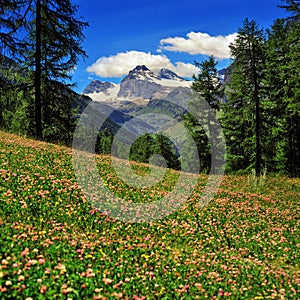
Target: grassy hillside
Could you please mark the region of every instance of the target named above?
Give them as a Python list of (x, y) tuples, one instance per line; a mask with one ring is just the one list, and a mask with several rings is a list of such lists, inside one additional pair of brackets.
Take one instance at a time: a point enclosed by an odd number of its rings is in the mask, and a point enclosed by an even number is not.
[[(0, 299), (7, 299), (217, 299), (295, 299), (300, 292), (300, 220), (300, 179), (291, 179), (283, 177), (263, 177), (258, 180), (254, 177), (229, 176), (225, 178), (215, 199), (202, 210), (196, 207), (207, 178), (199, 176), (198, 184), (188, 202), (179, 210), (166, 218), (152, 223), (130, 224), (114, 220), (93, 208), (82, 194), (74, 177), (71, 155), (71, 149), (39, 142), (0, 132)], [(99, 171), (109, 187), (125, 199), (133, 201), (146, 201), (163, 195), (174, 186), (178, 173), (169, 170), (160, 184), (153, 189), (131, 189), (118, 179), (111, 165), (110, 156), (98, 156)], [(147, 172), (147, 166), (135, 164), (136, 172)]]

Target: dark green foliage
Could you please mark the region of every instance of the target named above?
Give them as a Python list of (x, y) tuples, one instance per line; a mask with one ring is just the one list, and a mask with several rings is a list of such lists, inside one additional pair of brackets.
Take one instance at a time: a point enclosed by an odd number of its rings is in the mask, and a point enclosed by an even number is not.
[[(149, 163), (154, 154), (161, 155), (164, 159), (167, 167), (172, 169), (179, 170), (180, 168), (179, 154), (177, 153), (176, 148), (169, 138), (162, 133), (152, 134), (146, 133), (138, 137), (131, 146), (129, 154), (129, 159), (134, 161), (139, 162)], [(95, 152), (102, 154), (109, 154), (112, 152), (111, 148), (113, 143), (114, 135), (110, 129), (107, 127), (99, 131), (96, 144)], [(120, 141), (116, 146), (118, 150), (120, 157), (123, 157), (124, 153), (122, 153), (122, 145)], [(155, 164), (160, 164), (161, 161), (151, 161)]]
[(47, 91), (47, 95), (43, 94), (43, 98), (42, 115), (45, 116), (42, 123), (43, 129), (43, 136), (44, 140), (54, 142), (58, 142), (63, 141), (66, 145), (71, 145), (73, 134), (76, 124), (77, 119), (75, 117), (77, 113), (79, 108), (73, 106), (73, 104), (76, 97), (75, 93), (67, 89), (62, 83), (55, 81), (50, 81), (45, 83), (45, 90)]
[(154, 138), (151, 134), (147, 133), (146, 134), (139, 136), (131, 147), (130, 150), (130, 159), (138, 162), (142, 162), (149, 163), (149, 158), (153, 155), (154, 142)]
[[(60, 97), (60, 89), (53, 88), (52, 84), (48, 85), (48, 81), (59, 80), (64, 83), (66, 79), (70, 79), (72, 70), (74, 69), (80, 56), (84, 56), (85, 52), (82, 50), (81, 45), (83, 38), (82, 30), (88, 25), (76, 19), (74, 16), (77, 11), (77, 7), (73, 5), (70, 0), (59, 1), (51, 0), (38, 0), (28, 4), (34, 12), (29, 18), (26, 25), (29, 38), (26, 53), (28, 67), (34, 69), (35, 97), (35, 115), (36, 137), (41, 139), (46, 132), (42, 132), (46, 129), (43, 123), (47, 123), (47, 116), (44, 112), (48, 110), (43, 108), (43, 106), (53, 104), (48, 102), (58, 101)], [(50, 126), (54, 123), (52, 118)], [(69, 112), (72, 106), (69, 106)]]
[[(199, 163), (200, 163), (199, 169), (201, 173), (208, 173), (210, 169), (211, 165), (211, 155), (210, 146), (209, 142), (208, 137), (203, 127), (194, 116), (190, 113), (186, 113), (183, 117), (183, 119), (185, 126), (188, 130), (195, 143), (197, 147), (199, 159)], [(187, 151), (187, 153), (183, 153), (182, 155), (188, 156), (189, 154), (192, 150), (191, 151)]]
[[(186, 113), (183, 118), (185, 124), (197, 146), (200, 163), (200, 172), (207, 173), (211, 170), (211, 147), (217, 148), (217, 147), (220, 142), (218, 139), (215, 119), (216, 113), (219, 109), (220, 103), (224, 93), (223, 86), (218, 76), (218, 73), (216, 68), (217, 62), (213, 56), (210, 56), (208, 60), (206, 60), (201, 63), (195, 62), (195, 64), (200, 70), (198, 75), (194, 77), (194, 81), (192, 84), (192, 89), (194, 93), (192, 100), (189, 102), (189, 106), (192, 113)], [(199, 121), (199, 120), (201, 120), (201, 125)]]
[(300, 91), (299, 80), (300, 58), (298, 54), (300, 49), (300, 34), (299, 1), (288, 0), (280, 7), (286, 9), (289, 15), (286, 19), (276, 19), (271, 28), (267, 30), (267, 39), (254, 21), (250, 22), (246, 20), (243, 27), (238, 32), (238, 37), (235, 44), (231, 46), (232, 53), (235, 58), (231, 76), (232, 82), (226, 87), (227, 103), (222, 106), (222, 123), (226, 137), (227, 151), (227, 171), (249, 170), (255, 168), (257, 176), (263, 169), (269, 172), (282, 172), (287, 173), (291, 176), (300, 176)]
[(201, 63), (195, 62), (195, 66), (200, 68), (198, 75), (193, 77), (194, 81), (192, 84), (192, 90), (197, 93), (209, 104), (212, 109), (217, 110), (219, 109), (219, 103), (224, 93), (222, 84), (218, 76), (218, 73), (216, 68), (217, 62), (213, 56), (210, 56), (208, 60), (206, 60)]
[(276, 167), (275, 171), (285, 171), (291, 176), (300, 176), (300, 88), (299, 79), (300, 59), (298, 54), (300, 49), (300, 28), (299, 9), (300, 5), (299, 1), (293, 1), (287, 0), (285, 5), (280, 6), (289, 12), (290, 16), (285, 19), (277, 19), (268, 31), (267, 52), (266, 80), (265, 84), (270, 105), (268, 113), (272, 121), (272, 138), (274, 163)]
[[(60, 142), (70, 145), (75, 124), (78, 104), (82, 106), (85, 101), (69, 89), (71, 85), (66, 82), (71, 79), (71, 75), (80, 56), (84, 57), (85, 53), (81, 46), (84, 37), (82, 31), (88, 24), (74, 18), (78, 8), (68, 0), (61, 1), (49, 0), (42, 0), (34, 1), (25, 0), (21, 1), (5, 1), (1, 2), (0, 18), (1, 22), (0, 41), (2, 48), (0, 67), (1, 95), (0, 112), (2, 117), (0, 124), (2, 128), (24, 134), (33, 135), (37, 138), (55, 142)], [(14, 117), (13, 122), (7, 122), (10, 117)]]
[(106, 154), (110, 154), (113, 140), (113, 134), (110, 129), (106, 127), (98, 133), (95, 149), (96, 154), (97, 153)]
[(160, 155), (165, 159), (166, 165), (169, 168), (176, 169), (174, 170), (179, 170), (180, 168), (179, 154), (177, 153), (175, 145), (173, 144), (169, 138), (162, 133), (158, 133), (154, 135), (153, 142), (153, 148), (152, 150), (154, 154), (156, 154)]
[(247, 19), (243, 22), (243, 27), (238, 30), (238, 35), (234, 43), (230, 46), (232, 55), (235, 59), (232, 76), (232, 80), (227, 90), (227, 102), (223, 108), (223, 116), (222, 121), (225, 131), (229, 164), (227, 169), (232, 170), (242, 169), (246, 170), (254, 167), (257, 175), (261, 173), (263, 164), (262, 157), (262, 104), (264, 96), (262, 83), (263, 79), (265, 66), (264, 49), (265, 40), (263, 32), (255, 21), (250, 21)]

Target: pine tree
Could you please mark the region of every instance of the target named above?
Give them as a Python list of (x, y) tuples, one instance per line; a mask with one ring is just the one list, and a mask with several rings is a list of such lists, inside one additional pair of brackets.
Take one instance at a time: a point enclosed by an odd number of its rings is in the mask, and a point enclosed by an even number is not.
[[(34, 71), (35, 101), (35, 114), (36, 138), (42, 138), (43, 134), (43, 125), (55, 126), (55, 124), (49, 124), (47, 112), (56, 111), (45, 108), (48, 106), (52, 107), (61, 105), (57, 98), (62, 93), (61, 89), (53, 88), (57, 81), (67, 85), (67, 82), (71, 77), (72, 72), (80, 56), (85, 56), (85, 53), (81, 45), (84, 37), (82, 31), (89, 24), (76, 19), (75, 16), (78, 8), (72, 4), (70, 0), (63, 0), (59, 1), (53, 0), (37, 0), (33, 1), (29, 1), (28, 4), (33, 12), (32, 16), (27, 19), (27, 30), (29, 34), (28, 44), (30, 45), (26, 53), (28, 66)], [(69, 107), (69, 113), (67, 112), (66, 118), (70, 119), (72, 107)]]
[(149, 163), (149, 159), (153, 154), (154, 138), (152, 134), (146, 133), (146, 134), (139, 136), (131, 147), (130, 150), (130, 159), (139, 162)]
[(271, 157), (274, 165), (273, 168), (269, 167), (270, 171), (285, 171), (287, 164), (287, 156), (286, 156), (288, 144), (286, 137), (287, 130), (285, 114), (286, 106), (283, 101), (285, 92), (284, 93), (284, 88), (287, 83), (286, 79), (287, 75), (286, 68), (288, 64), (288, 57), (289, 47), (287, 40), (288, 31), (285, 19), (277, 19), (274, 23), (271, 28), (267, 30), (268, 38), (266, 45), (266, 55), (265, 88), (267, 97), (269, 122), (272, 127), (272, 133), (269, 137), (269, 157)]
[(178, 158), (179, 156), (174, 145), (171, 141), (164, 133), (160, 132), (161, 133), (156, 133), (153, 138), (153, 143), (151, 149), (151, 154), (156, 154), (160, 155), (165, 159), (166, 165), (169, 168), (176, 169), (174, 170), (179, 170), (180, 168), (180, 162)]
[(300, 60), (298, 55), (300, 48), (299, 38), (300, 34), (299, 26), (300, 22), (299, 12), (300, 1), (288, 0), (280, 7), (286, 9), (289, 14), (287, 18), (275, 20), (272, 26), (268, 31), (268, 39), (266, 45), (267, 62), (266, 67), (266, 76), (265, 85), (270, 105), (268, 112), (273, 125), (272, 132), (272, 139), (274, 163), (276, 163), (275, 171), (284, 171), (293, 176), (300, 176), (300, 115), (300, 96), (299, 76)]
[[(216, 113), (219, 109), (221, 100), (224, 93), (224, 88), (219, 78), (218, 73), (216, 68), (217, 62), (213, 56), (210, 56), (208, 60), (204, 60), (202, 63), (195, 62), (195, 66), (199, 68), (199, 73), (193, 77), (194, 80), (191, 87), (192, 87), (193, 93), (192, 99), (188, 104), (192, 114), (188, 113), (184, 116), (185, 125), (189, 130), (197, 146), (200, 160), (200, 172), (209, 172), (211, 165), (211, 152), (215, 155), (220, 144), (219, 136), (217, 135), (218, 131), (216, 128)], [(201, 124), (197, 121), (201, 119)]]
[[(189, 112), (182, 117), (184, 124), (188, 131), (191, 137), (194, 141), (196, 145), (198, 153), (199, 161), (199, 171), (202, 173), (209, 173), (211, 166), (211, 154), (209, 141), (208, 136), (205, 131), (203, 127), (199, 122), (195, 116)], [(193, 152), (192, 149), (193, 145), (185, 145), (186, 151), (185, 153), (181, 153), (181, 156), (189, 157), (189, 155)], [(185, 166), (186, 169), (192, 169), (191, 166)], [(191, 150), (188, 150), (188, 146), (190, 146)], [(195, 166), (195, 170), (198, 170), (197, 166)]]
[[(55, 141), (59, 138), (69, 142), (71, 133), (66, 131), (73, 130), (75, 120), (73, 116), (76, 111), (73, 104), (69, 81), (79, 57), (86, 55), (81, 45), (84, 37), (82, 31), (88, 24), (75, 18), (77, 6), (72, 5), (71, 0), (15, 0), (11, 1), (1, 0), (0, 19), (1, 23), (0, 32), (1, 55), (0, 60), (1, 66), (0, 75), (1, 87), (4, 99), (9, 95), (9, 86), (13, 85), (14, 90), (23, 92), (27, 105), (23, 101), (18, 95), (23, 107), (29, 111), (28, 118), (32, 118), (30, 111), (34, 111), (33, 120), (28, 120), (29, 127), (34, 123), (35, 129), (34, 136)], [(4, 111), (5, 103), (0, 103), (0, 110)], [(14, 112), (9, 107), (7, 112)], [(31, 133), (30, 128), (27, 128), (27, 133)], [(33, 98), (30, 89), (34, 91)], [(10, 57), (3, 56), (4, 53)]]
[(280, 170), (284, 169), (292, 176), (300, 176), (300, 88), (299, 79), (300, 59), (299, 55), (300, 49), (300, 1), (294, 0), (286, 0), (280, 7), (286, 10), (290, 15), (284, 19), (277, 19), (269, 31), (268, 48), (268, 77), (267, 84), (270, 88), (270, 98), (275, 104), (275, 111), (274, 118), (277, 118), (277, 123), (276, 132), (278, 133), (277, 144), (277, 154), (276, 158), (280, 161)]
[[(95, 152), (101, 154), (111, 154), (111, 149), (114, 137), (112, 131), (107, 127), (103, 129), (98, 132), (95, 148)], [(83, 142), (84, 144), (84, 139)]]
[(217, 62), (213, 56), (210, 56), (208, 60), (204, 60), (204, 61), (200, 63), (195, 61), (195, 66), (199, 68), (199, 72), (197, 76), (193, 76), (192, 90), (197, 93), (209, 104), (211, 108), (215, 110), (219, 110), (220, 99), (221, 99), (224, 93), (223, 86), (219, 78), (218, 73), (216, 68)]
[(231, 165), (234, 167), (240, 167), (246, 169), (255, 166), (256, 175), (260, 175), (262, 168), (262, 142), (261, 138), (262, 132), (262, 100), (264, 96), (262, 85), (265, 65), (264, 50), (265, 39), (263, 30), (259, 29), (257, 22), (244, 19), (243, 27), (238, 30), (238, 35), (234, 43), (230, 45), (231, 53), (234, 58), (234, 64), (231, 83), (227, 92), (228, 101), (224, 106), (224, 111), (223, 124), (226, 131), (225, 134), (227, 137), (226, 141), (228, 148), (229, 159), (233, 159), (237, 160)]
[(298, 0), (280, 0), (284, 3), (281, 5), (279, 5), (279, 7), (284, 9), (289, 13), (291, 13), (291, 16), (286, 19), (298, 20), (299, 22), (300, 8), (300, 1)]

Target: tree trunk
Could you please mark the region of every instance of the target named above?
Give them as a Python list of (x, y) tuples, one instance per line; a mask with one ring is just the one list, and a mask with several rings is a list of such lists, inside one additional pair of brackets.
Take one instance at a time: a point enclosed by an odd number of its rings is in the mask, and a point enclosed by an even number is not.
[[(255, 172), (256, 176), (260, 176), (261, 174), (261, 151), (261, 124), (260, 107), (259, 88), (258, 83), (258, 79), (256, 63), (257, 60), (255, 56), (255, 47), (253, 46), (251, 57), (251, 65), (254, 88), (253, 99), (255, 103), (255, 137), (256, 135), (255, 142), (256, 153), (255, 160)], [(251, 50), (251, 45), (250, 48)]]
[(37, 0), (36, 3), (36, 39), (35, 44), (36, 42), (35, 57), (35, 120), (36, 138), (41, 139), (42, 139), (42, 114), (41, 109), (42, 111), (41, 90), (41, 7), (40, 0)]
[(255, 91), (255, 96), (254, 94), (256, 109), (255, 115), (256, 117), (255, 121), (256, 133), (256, 159), (255, 170), (256, 176), (262, 175), (261, 174), (261, 128), (260, 109), (260, 104), (258, 92), (256, 86)]

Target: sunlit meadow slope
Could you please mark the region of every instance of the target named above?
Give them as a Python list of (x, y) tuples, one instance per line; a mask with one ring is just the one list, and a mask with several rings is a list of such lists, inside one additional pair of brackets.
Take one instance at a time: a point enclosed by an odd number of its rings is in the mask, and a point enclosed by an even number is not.
[[(151, 223), (131, 224), (115, 220), (94, 208), (83, 195), (75, 179), (71, 157), (72, 149), (44, 143), (0, 132), (0, 299), (219, 299), (296, 299), (300, 292), (300, 269), (299, 265), (300, 247), (300, 179), (290, 179), (285, 177), (261, 178), (234, 176), (225, 177), (217, 195), (205, 208), (199, 209), (197, 205), (207, 178), (199, 175), (198, 184), (190, 198), (179, 210), (165, 218)], [(125, 200), (143, 202), (159, 199), (173, 188), (179, 173), (168, 170), (161, 183), (152, 188), (130, 188), (118, 178), (111, 165), (110, 156), (99, 156), (97, 159), (100, 173), (109, 187)], [(147, 165), (133, 164), (137, 173), (147, 173)]]

